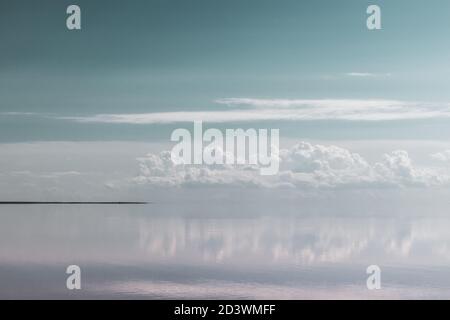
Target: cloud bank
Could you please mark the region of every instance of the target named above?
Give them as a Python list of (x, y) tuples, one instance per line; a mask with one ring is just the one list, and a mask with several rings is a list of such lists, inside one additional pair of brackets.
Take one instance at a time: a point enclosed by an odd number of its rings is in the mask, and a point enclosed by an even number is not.
[(164, 151), (159, 154), (150, 154), (138, 159), (140, 171), (138, 176), (133, 180), (139, 184), (172, 187), (230, 186), (243, 187), (315, 189), (320, 188), (369, 188), (388, 187), (395, 188), (418, 187), (439, 187), (448, 186), (450, 182), (450, 175), (439, 170), (430, 168), (420, 168), (414, 165), (407, 152), (403, 150), (398, 150), (383, 155), (381, 161), (374, 163), (370, 163), (358, 154), (337, 146), (316, 145), (306, 142), (300, 142), (291, 148), (279, 150), (280, 170), (278, 174), (273, 176), (260, 176), (258, 166), (204, 165), (200, 166), (190, 165), (174, 165), (171, 160), (169, 151)]

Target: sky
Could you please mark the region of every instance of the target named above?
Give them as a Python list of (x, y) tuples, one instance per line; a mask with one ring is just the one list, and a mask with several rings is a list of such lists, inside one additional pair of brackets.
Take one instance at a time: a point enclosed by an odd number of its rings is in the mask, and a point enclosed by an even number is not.
[[(450, 2), (442, 0), (422, 1), (347, 0), (337, 1), (212, 0), (180, 1), (75, 1), (81, 8), (82, 30), (70, 31), (66, 28), (66, 9), (73, 1), (18, 1), (0, 1), (0, 144), (2, 191), (5, 198), (57, 197), (134, 197), (137, 189), (150, 187), (183, 188), (222, 186), (229, 188), (311, 189), (420, 188), (447, 188), (450, 184), (450, 44), (445, 38), (450, 25)], [(267, 180), (241, 169), (174, 168), (161, 152), (171, 149), (170, 134), (177, 127), (192, 128), (193, 120), (203, 120), (208, 128), (279, 128), (284, 158), (280, 175)], [(382, 14), (382, 30), (369, 31), (366, 26), (368, 4), (379, 4)]]
[[(278, 100), (325, 99), (393, 100), (443, 105), (450, 101), (448, 91), (450, 46), (443, 36), (449, 25), (447, 1), (377, 1), (382, 9), (382, 30), (368, 31), (366, 27), (366, 7), (373, 2), (356, 0), (332, 1), (225, 1), (134, 1), (125, 5), (119, 1), (77, 1), (82, 11), (82, 31), (68, 31), (65, 26), (67, 1), (23, 1), (1, 2), (0, 37), (0, 77), (1, 113), (0, 140), (4, 142), (71, 140), (134, 140), (165, 139), (174, 127), (155, 125), (142, 127), (126, 123), (119, 127), (101, 123), (86, 125), (58, 117), (90, 117), (99, 114), (133, 114), (181, 111), (221, 111), (231, 108), (216, 101), (233, 98)], [(336, 123), (330, 119), (325, 123), (283, 123), (285, 134), (315, 138), (341, 137), (346, 139), (395, 137), (436, 138), (450, 136), (447, 122), (436, 119), (430, 122), (419, 117), (405, 123), (396, 119), (387, 123)], [(411, 122), (420, 133), (411, 133)]]

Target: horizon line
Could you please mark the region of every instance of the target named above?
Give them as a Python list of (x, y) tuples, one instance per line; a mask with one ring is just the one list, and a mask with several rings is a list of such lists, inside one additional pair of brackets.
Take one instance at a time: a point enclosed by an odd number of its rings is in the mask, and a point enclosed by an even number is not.
[(27, 205), (38, 204), (36, 205), (47, 204), (75, 204), (73, 205), (81, 204), (104, 205), (114, 204), (115, 205), (135, 204), (139, 205), (152, 203), (150, 202), (128, 201), (93, 201), (0, 201), (0, 205), (18, 205), (22, 204)]

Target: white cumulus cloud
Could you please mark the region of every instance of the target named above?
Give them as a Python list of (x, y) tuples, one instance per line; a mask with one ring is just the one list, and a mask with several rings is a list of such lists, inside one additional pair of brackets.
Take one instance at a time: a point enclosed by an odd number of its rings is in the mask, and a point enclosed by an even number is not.
[(165, 151), (158, 154), (150, 154), (138, 159), (141, 173), (133, 180), (139, 184), (146, 184), (170, 187), (217, 186), (231, 186), (277, 188), (285, 187), (296, 188), (347, 188), (388, 187), (436, 187), (448, 185), (450, 181), (449, 175), (438, 172), (430, 168), (422, 168), (416, 167), (406, 151), (400, 150), (384, 154), (381, 161), (374, 163), (370, 163), (357, 153), (353, 153), (347, 149), (336, 146), (317, 145), (306, 142), (300, 142), (290, 148), (280, 150), (280, 169), (278, 174), (271, 176), (260, 176), (257, 166), (209, 165), (174, 165), (171, 160), (169, 151)]

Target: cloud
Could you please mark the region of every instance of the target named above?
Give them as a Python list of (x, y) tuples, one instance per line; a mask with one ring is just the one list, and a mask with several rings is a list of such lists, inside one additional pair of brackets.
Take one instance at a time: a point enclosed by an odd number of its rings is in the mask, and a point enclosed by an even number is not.
[(411, 103), (397, 100), (379, 100), (337, 99), (266, 99), (244, 98), (226, 98), (224, 99), (218, 99), (214, 101), (217, 103), (235, 107), (268, 108), (266, 109), (275, 108), (279, 109), (288, 108), (313, 108), (322, 109), (320, 108), (329, 109), (343, 109), (348, 108), (352, 109), (385, 108), (398, 108)]
[(26, 176), (36, 178), (44, 178), (55, 179), (63, 177), (79, 176), (82, 175), (80, 172), (74, 171), (65, 171), (57, 172), (59, 171), (45, 172), (40, 172), (20, 171), (13, 171), (9, 173), (9, 174), (13, 176)]
[(175, 112), (165, 112), (138, 114), (102, 114), (84, 117), (63, 117), (62, 119), (72, 120), (77, 122), (88, 123), (138, 124), (162, 124), (199, 121), (210, 122), (214, 123), (233, 122), (261, 121), (278, 119), (281, 120), (289, 120), (289, 114), (281, 115), (283, 114), (275, 115), (270, 111), (264, 112), (259, 114), (253, 110), (249, 111), (239, 110), (233, 111), (197, 111)]
[(186, 111), (131, 114), (101, 114), (90, 116), (68, 117), (58, 117), (62, 119), (85, 123), (139, 124), (162, 124), (201, 121), (213, 123), (236, 122), (272, 121), (303, 121), (326, 120), (369, 121), (381, 121), (444, 118), (450, 117), (450, 104), (434, 104), (418, 102), (409, 102), (393, 100), (360, 100), (330, 99), (316, 100), (232, 98), (215, 100), (216, 104), (226, 105), (229, 109), (213, 111)]
[(31, 116), (36, 115), (35, 113), (31, 112), (0, 112), (1, 115), (10, 116)]
[(377, 73), (359, 72), (350, 72), (345, 74), (348, 76), (355, 77), (389, 77), (393, 75), (390, 73)]
[(174, 165), (171, 160), (169, 151), (165, 151), (158, 154), (150, 154), (138, 159), (141, 173), (133, 180), (139, 184), (146, 184), (169, 187), (220, 186), (233, 186), (267, 188), (334, 188), (425, 187), (437, 187), (449, 185), (450, 176), (429, 168), (420, 168), (415, 166), (406, 151), (400, 150), (384, 154), (381, 161), (371, 164), (360, 155), (343, 148), (336, 146), (315, 145), (307, 142), (301, 142), (288, 149), (280, 149), (280, 170), (278, 174), (273, 176), (261, 176), (257, 167), (253, 166), (205, 165), (200, 166), (192, 165)]
[(449, 162), (450, 160), (450, 150), (444, 150), (446, 151), (436, 153), (431, 155), (432, 158), (439, 161), (445, 162)]
[(164, 151), (159, 154), (149, 154), (146, 156), (138, 159), (140, 170), (140, 175), (134, 180), (139, 184), (146, 184), (159, 185), (168, 187), (191, 186), (191, 187), (200, 186), (227, 185), (228, 186), (270, 186), (262, 179), (258, 179), (259, 172), (256, 167), (246, 166), (214, 165), (205, 166), (185, 165), (174, 165), (171, 159), (169, 151)]
[(443, 176), (431, 169), (426, 168), (422, 169), (416, 168), (413, 164), (407, 152), (402, 150), (383, 155), (383, 161), (375, 164), (374, 169), (376, 173), (381, 179), (382, 182), (393, 185), (412, 186), (438, 186), (446, 184), (449, 182), (449, 176)]

